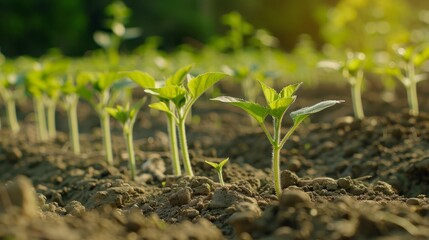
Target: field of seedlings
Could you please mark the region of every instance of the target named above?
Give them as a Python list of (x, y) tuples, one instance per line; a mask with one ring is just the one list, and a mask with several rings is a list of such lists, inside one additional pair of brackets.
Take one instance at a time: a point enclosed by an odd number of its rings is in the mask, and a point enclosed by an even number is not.
[[(0, 239), (104, 240), (129, 239), (241, 239), (379, 239), (429, 239), (429, 104), (426, 100), (429, 94), (429, 10), (420, 9), (420, 25), (412, 25), (422, 33), (416, 37), (408, 27), (400, 38), (393, 22), (378, 22), (392, 25), (392, 32), (381, 32), (371, 36), (371, 28), (365, 25), (368, 36), (351, 37), (340, 47), (333, 41), (319, 49), (308, 35), (303, 35), (292, 51), (285, 51), (275, 45), (276, 38), (265, 30), (254, 27), (235, 11), (222, 17), (227, 32), (214, 43), (206, 43), (198, 47), (182, 46), (172, 51), (163, 51), (153, 38), (131, 52), (122, 52), (120, 47), (137, 32), (127, 26), (123, 13), (127, 8), (122, 1), (113, 1), (109, 29), (94, 33), (94, 40), (101, 48), (78, 57), (69, 57), (55, 51), (36, 57), (24, 56), (10, 57), (0, 53)], [(358, 1), (341, 0), (334, 9), (343, 11), (346, 6), (359, 9)], [(350, 25), (363, 23), (351, 21)]]

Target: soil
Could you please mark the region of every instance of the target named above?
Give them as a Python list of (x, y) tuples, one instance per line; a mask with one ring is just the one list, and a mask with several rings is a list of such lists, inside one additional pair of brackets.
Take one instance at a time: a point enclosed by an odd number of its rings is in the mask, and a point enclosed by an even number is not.
[[(203, 100), (197, 104), (187, 131), (192, 164), (196, 177), (173, 176), (168, 151), (168, 140), (162, 115), (151, 115), (148, 110), (140, 115), (135, 131), (135, 144), (139, 177), (133, 182), (128, 176), (126, 148), (118, 125), (113, 123), (114, 166), (105, 165), (97, 119), (87, 104), (82, 103), (79, 108), (82, 154), (76, 157), (70, 149), (64, 112), (58, 114), (58, 135), (54, 140), (42, 143), (37, 141), (31, 109), (26, 103), (19, 106), (22, 132), (15, 136), (4, 127), (0, 132), (0, 198), (0, 239), (268, 239), (429, 239), (429, 125), (429, 105), (421, 101), (421, 114), (415, 118), (406, 112), (406, 98), (400, 88), (396, 91), (396, 99), (390, 102), (381, 99), (381, 89), (375, 85), (364, 93), (364, 106), (368, 117), (361, 121), (353, 119), (347, 86), (322, 85), (315, 89), (302, 89), (295, 107), (301, 107), (326, 99), (346, 99), (345, 103), (314, 116), (300, 127), (281, 152), (282, 183), (283, 193), (279, 199), (275, 196), (270, 174), (271, 147), (264, 134), (258, 127), (252, 125), (248, 117), (233, 107)], [(203, 160), (220, 161), (227, 157), (231, 158), (223, 172), (226, 186), (219, 185), (216, 172)], [(420, 100), (429, 95), (428, 84), (421, 84)], [(232, 95), (237, 90), (223, 84), (223, 91)]]

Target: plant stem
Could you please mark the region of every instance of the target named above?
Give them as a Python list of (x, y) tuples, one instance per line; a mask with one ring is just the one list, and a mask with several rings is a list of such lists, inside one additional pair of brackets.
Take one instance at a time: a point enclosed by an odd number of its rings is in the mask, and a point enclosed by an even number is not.
[(48, 136), (46, 124), (46, 119), (45, 110), (44, 106), (43, 101), (40, 97), (34, 97), (33, 100), (35, 113), (37, 128), (38, 128), (39, 138), (40, 141), (46, 141), (48, 140)]
[(273, 140), (273, 149), (272, 164), (273, 180), (274, 186), (277, 197), (280, 197), (282, 192), (280, 178), (280, 152), (281, 148), (280, 144), (281, 124), (278, 118), (273, 118), (274, 137)]
[(219, 181), (221, 185), (222, 186), (226, 185), (224, 183), (222, 172), (222, 169), (218, 171), (218, 175)]
[(68, 108), (68, 112), (67, 110), (68, 116), (69, 136), (70, 137), (72, 149), (75, 155), (79, 155), (80, 153), (79, 133), (78, 127), (77, 108), (78, 101), (77, 100), (73, 102), (72, 102)]
[(185, 117), (180, 119), (178, 124), (179, 136), (180, 146), (182, 154), (184, 166), (185, 168), (186, 174), (192, 177), (194, 176), (192, 169), (191, 162), (189, 156), (188, 148), (187, 144), (186, 131), (185, 124), (186, 114)]
[(20, 127), (18, 121), (17, 122), (16, 107), (15, 100), (12, 98), (11, 98), (6, 101), (7, 115), (9, 125), (12, 131), (12, 133), (16, 134), (17, 133), (20, 131)]
[(104, 148), (106, 156), (106, 161), (108, 165), (113, 165), (113, 156), (111, 140), (110, 123), (110, 117), (108, 113), (104, 110), (102, 110), (100, 118), (101, 120), (102, 136)]
[(56, 104), (55, 102), (51, 102), (48, 104), (47, 111), (47, 118), (48, 134), (49, 138), (53, 139), (54, 138), (56, 137), (56, 129), (55, 116)]
[(419, 111), (417, 94), (417, 90), (416, 83), (414, 82), (407, 87), (406, 86), (408, 101), (410, 107), (410, 111), (409, 111), (412, 116), (417, 116), (419, 115)]
[(135, 180), (136, 176), (136, 170), (135, 157), (133, 143), (133, 137), (132, 128), (128, 128), (126, 131), (124, 128), (124, 135), (126, 142), (127, 149), (129, 160), (129, 166), (131, 178), (133, 180)]
[(361, 120), (365, 117), (362, 105), (361, 94), (361, 87), (363, 78), (362, 74), (364, 73), (360, 72), (359, 72), (357, 77), (356, 78), (356, 82), (351, 84), (351, 93), (353, 105), (354, 115), (357, 119)]
[(410, 114), (414, 116), (416, 116), (419, 114), (419, 110), (417, 94), (417, 83), (415, 77), (415, 70), (414, 66), (412, 62), (411, 62), (409, 63), (408, 64), (408, 71), (409, 84), (405, 85), (407, 93), (409, 108), (410, 106)]
[(167, 114), (167, 124), (169, 140), (171, 156), (172, 163), (173, 169), (173, 174), (177, 176), (181, 176), (181, 171), (179, 157), (179, 153), (177, 141), (177, 137), (175, 125), (175, 121), (173, 117), (173, 116)]

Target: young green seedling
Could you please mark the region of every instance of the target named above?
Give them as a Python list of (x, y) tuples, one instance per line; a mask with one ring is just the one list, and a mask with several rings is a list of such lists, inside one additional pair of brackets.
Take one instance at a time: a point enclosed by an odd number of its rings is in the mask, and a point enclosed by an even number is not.
[(354, 116), (358, 119), (362, 120), (365, 116), (363, 109), (361, 97), (362, 85), (364, 78), (364, 71), (363, 73), (366, 55), (360, 52), (347, 52), (347, 56), (346, 60), (342, 62), (334, 61), (327, 60), (319, 62), (318, 66), (322, 68), (330, 69), (340, 71), (345, 79), (347, 80), (351, 87), (351, 94), (353, 106)]
[[(316, 113), (341, 102), (342, 101), (330, 100), (321, 102), (312, 106), (300, 109), (291, 113), (290, 115), (294, 123), (283, 137), (281, 135), (281, 126), (284, 115), (291, 104), (295, 101), (296, 97), (294, 94), (301, 84), (302, 83), (285, 86), (280, 92), (276, 92), (275, 90), (264, 83), (260, 82), (261, 87), (264, 94), (267, 105), (263, 106), (259, 104), (241, 99), (227, 96), (223, 96), (212, 99), (213, 100), (231, 104), (244, 110), (245, 111), (258, 122), (269, 140), (273, 148), (272, 163), (272, 170), (274, 187), (277, 196), (280, 197), (281, 193), (280, 172), (280, 151), (286, 142), (298, 126), (308, 117), (312, 114)], [(271, 116), (273, 123), (273, 134), (270, 133), (266, 127), (265, 122), (266, 116)]]
[(47, 128), (46, 117), (44, 101), (44, 92), (47, 88), (46, 82), (44, 81), (45, 73), (39, 68), (32, 71), (27, 74), (26, 83), (26, 89), (33, 99), (34, 110), (35, 112), (36, 123), (38, 131), (38, 136), (40, 141), (47, 141), (49, 138), (49, 136)]
[(111, 67), (116, 67), (119, 62), (119, 48), (122, 41), (126, 39), (131, 39), (140, 36), (141, 32), (139, 28), (126, 28), (125, 26), (131, 14), (131, 9), (126, 6), (123, 1), (117, 0), (107, 6), (105, 10), (106, 14), (109, 18), (107, 21), (108, 28), (111, 30), (111, 33), (100, 31), (95, 32), (93, 36), (95, 42), (104, 49), (108, 58)]
[(40, 63), (35, 64), (33, 69), (28, 72), (26, 80), (27, 91), (33, 98), (37, 126), (38, 124), (39, 137), (41, 141), (45, 141), (56, 136), (55, 113), (57, 104), (60, 97), (60, 89), (61, 85), (60, 81), (60, 77), (65, 71), (69, 63), (63, 59), (45, 59)]
[[(166, 113), (167, 121), (167, 128), (169, 139), (171, 157), (173, 170), (173, 174), (177, 176), (181, 176), (181, 170), (179, 158), (179, 152), (177, 140), (176, 127), (176, 122), (173, 114), (169, 114), (175, 112), (175, 105), (170, 101), (155, 94), (155, 96), (163, 103), (159, 103), (148, 105), (153, 109), (158, 109), (158, 107), (167, 107), (169, 111), (163, 111)], [(166, 79), (165, 86), (180, 86), (182, 83), (185, 77), (189, 72), (193, 65), (189, 65), (182, 68), (177, 71), (173, 75)], [(153, 80), (150, 81), (155, 81), (149, 74), (145, 77)], [(140, 86), (144, 87), (145, 84), (140, 83), (136, 81)]]
[(114, 104), (117, 95), (116, 92), (131, 86), (127, 81), (119, 81), (122, 77), (121, 75), (113, 72), (81, 72), (77, 78), (77, 84), (80, 86), (90, 86), (88, 87), (80, 87), (77, 92), (81, 97), (89, 102), (94, 108), (100, 119), (100, 123), (102, 130), (102, 138), (106, 157), (106, 161), (109, 165), (113, 165), (113, 154), (111, 142), (110, 120), (110, 116), (106, 109)]
[[(178, 127), (180, 146), (181, 151), (186, 174), (190, 176), (194, 176), (192, 169), (188, 150), (185, 125), (186, 118), (190, 112), (191, 108), (198, 98), (206, 91), (220, 80), (227, 75), (223, 73), (208, 73), (202, 74), (196, 77), (191, 77), (185, 82), (182, 77), (175, 77), (183, 74), (180, 72), (167, 79), (165, 87), (148, 89), (146, 92), (156, 96), (160, 99), (160, 102), (154, 103), (149, 105), (150, 107), (164, 112), (169, 115), (177, 125)], [(185, 72), (189, 71), (186, 67), (182, 69)]]
[(81, 86), (77, 85), (75, 78), (74, 79), (72, 75), (68, 75), (66, 79), (62, 84), (61, 88), (62, 104), (67, 113), (68, 121), (69, 132), (69, 136), (71, 143), (72, 150), (74, 154), (79, 155), (80, 153), (79, 130), (78, 125), (77, 108), (79, 101), (78, 89), (86, 86)]
[(128, 103), (124, 106), (118, 105), (114, 108), (106, 108), (106, 111), (122, 125), (123, 133), (126, 143), (129, 160), (129, 166), (131, 178), (134, 181), (136, 176), (135, 157), (133, 143), (133, 129), (136, 119), (138, 112), (145, 102), (147, 98), (143, 98), (135, 104), (130, 107), (130, 104)]
[(223, 167), (229, 160), (229, 158), (227, 158), (218, 163), (207, 161), (204, 162), (211, 166), (215, 169), (218, 175), (219, 181), (221, 185), (222, 186), (226, 185), (224, 183), (222, 172)]
[(22, 97), (22, 91), (25, 83), (24, 78), (20, 77), (17, 73), (15, 68), (13, 64), (9, 62), (5, 62), (1, 67), (0, 74), (0, 94), (6, 106), (6, 115), (10, 129), (11, 129), (12, 133), (16, 134), (20, 131), (20, 127), (17, 119), (16, 110), (16, 100), (20, 97)]
[(416, 47), (412, 46), (404, 47), (399, 47), (395, 49), (396, 53), (400, 60), (394, 63), (392, 62), (389, 67), (383, 69), (384, 73), (395, 77), (400, 80), (400, 81), (406, 89), (409, 107), (409, 113), (414, 116), (416, 116), (419, 114), (419, 110), (417, 92), (417, 83), (428, 78), (426, 74), (418, 74), (418, 69), (425, 61), (429, 59), (429, 45), (425, 46)]

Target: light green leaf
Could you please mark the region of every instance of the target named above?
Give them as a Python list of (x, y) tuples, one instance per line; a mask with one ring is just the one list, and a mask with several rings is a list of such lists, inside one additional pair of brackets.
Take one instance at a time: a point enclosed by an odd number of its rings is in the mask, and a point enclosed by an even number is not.
[(217, 163), (205, 160), (205, 164), (206, 163), (211, 166), (217, 170), (218, 170), (219, 166), (219, 164)]
[(275, 90), (267, 85), (261, 81), (258, 81), (260, 84), (264, 94), (266, 100), (268, 104), (270, 104), (276, 100), (277, 100), (279, 96)]
[(96, 74), (93, 72), (79, 72), (81, 73), (77, 74), (76, 81), (76, 85), (79, 86), (83, 86), (88, 84), (95, 80), (95, 78)]
[(136, 71), (127, 71), (119, 72), (119, 75), (122, 79), (123, 77), (128, 78), (138, 84), (140, 87), (145, 88), (151, 88), (155, 87), (155, 79), (149, 74), (145, 72), (134, 70)]
[(144, 90), (148, 93), (157, 96), (161, 99), (164, 99), (171, 100), (176, 106), (181, 107), (185, 100), (186, 91), (183, 87), (172, 85), (170, 86), (166, 86), (159, 88), (155, 88)]
[(187, 86), (191, 95), (194, 99), (196, 99), (202, 95), (207, 89), (211, 87), (220, 80), (226, 76), (228, 76), (224, 73), (205, 73), (193, 78), (188, 82)]
[(222, 168), (229, 160), (229, 158), (225, 158), (227, 159), (222, 160), (219, 164), (220, 169), (222, 169)]
[(170, 115), (173, 116), (174, 116), (174, 114), (169, 108), (166, 103), (162, 102), (156, 102), (158, 103), (153, 103), (149, 105), (150, 108), (165, 112)]
[(328, 100), (316, 104), (312, 106), (303, 108), (293, 112), (290, 115), (294, 122), (294, 125), (299, 124), (305, 119), (312, 114), (319, 112), (325, 109), (345, 101), (339, 100), (341, 101), (335, 100)]
[(107, 90), (111, 87), (113, 83), (119, 79), (118, 74), (114, 72), (101, 72), (95, 74), (95, 81), (94, 79), (93, 84), (94, 90), (95, 90), (99, 92), (103, 92)]
[(212, 100), (218, 101), (231, 104), (231, 105), (236, 106), (242, 109), (248, 113), (251, 116), (259, 123), (263, 123), (265, 119), (268, 115), (270, 111), (269, 109), (260, 105), (256, 103), (249, 102), (242, 99), (226, 96), (222, 96), (211, 99)]
[(279, 97), (281, 98), (285, 98), (292, 97), (295, 92), (299, 89), (302, 84), (302, 82), (299, 83), (290, 85), (289, 85), (283, 88), (280, 92)]
[(270, 110), (270, 115), (274, 116), (276, 118), (281, 118), (287, 110), (290, 105), (295, 101), (296, 97), (295, 96), (293, 97), (287, 97), (278, 99), (273, 102), (272, 101), (269, 105), (271, 112)]
[(171, 76), (166, 80), (166, 86), (174, 85), (179, 86), (183, 84), (183, 81), (185, 77), (189, 72), (193, 66), (192, 64), (181, 68), (177, 71)]
[(109, 114), (123, 125), (130, 119), (129, 113), (127, 109), (121, 106), (117, 106), (116, 108), (112, 108), (108, 107), (104, 109), (109, 113)]

